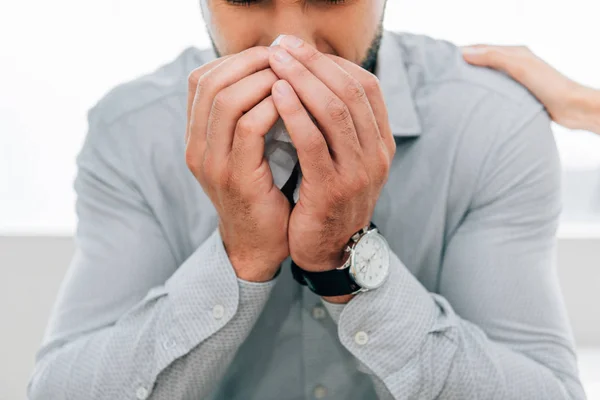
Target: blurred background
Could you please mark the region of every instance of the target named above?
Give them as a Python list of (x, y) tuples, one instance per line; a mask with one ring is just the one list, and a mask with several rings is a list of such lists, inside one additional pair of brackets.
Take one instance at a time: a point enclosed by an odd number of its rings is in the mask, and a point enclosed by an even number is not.
[[(86, 133), (86, 112), (109, 88), (149, 72), (172, 59), (188, 46), (205, 47), (210, 45), (201, 17), (197, 0), (53, 0), (0, 1), (0, 318), (0, 400), (21, 400), (25, 398), (25, 388), (53, 301), (74, 249), (72, 237), (76, 224), (72, 183), (76, 173), (75, 159)], [(387, 29), (425, 34), (461, 45), (482, 42), (496, 44), (525, 44), (565, 74), (587, 85), (600, 88), (600, 54), (598, 50), (600, 2), (588, 0), (389, 0), (385, 24)], [(554, 126), (555, 134), (564, 166), (564, 212), (559, 233), (558, 266), (562, 285), (579, 350), (581, 373), (590, 399), (600, 399), (600, 200), (600, 137), (586, 132), (573, 132)]]

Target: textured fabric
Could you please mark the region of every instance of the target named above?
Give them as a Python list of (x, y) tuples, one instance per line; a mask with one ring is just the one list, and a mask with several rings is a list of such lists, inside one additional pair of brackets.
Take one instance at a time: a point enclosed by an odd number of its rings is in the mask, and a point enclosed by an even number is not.
[(372, 218), (393, 251), (390, 278), (381, 289), (356, 296), (348, 305), (325, 304), (315, 295), (292, 280), (287, 259), (276, 281), (260, 284), (238, 281), (216, 230), (218, 215), (185, 164), (183, 155), (188, 72), (215, 57), (211, 51), (186, 50), (179, 58), (153, 73), (111, 91), (89, 114), (90, 129), (77, 162), (77, 251), (62, 285), (28, 389), (31, 400), (201, 399), (256, 400), (309, 399), (321, 396), (327, 399), (583, 399), (570, 330), (554, 266), (555, 234), (560, 207), (560, 166), (547, 115), (527, 91), (502, 74), (466, 65), (455, 46), (421, 36), (385, 34), (378, 60), (379, 75), (397, 145), (397, 153)]

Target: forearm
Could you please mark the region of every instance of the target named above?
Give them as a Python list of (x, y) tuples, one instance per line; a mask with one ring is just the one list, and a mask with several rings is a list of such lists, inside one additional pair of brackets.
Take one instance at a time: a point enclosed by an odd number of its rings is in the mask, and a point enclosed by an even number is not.
[[(326, 304), (334, 320), (338, 319), (339, 337), (344, 346), (356, 357), (364, 371), (383, 383), (393, 398), (398, 399), (408, 398), (439, 399), (461, 398), (512, 399), (577, 399), (584, 398), (573, 371), (561, 369), (563, 365), (544, 364), (544, 359), (535, 360), (527, 355), (526, 349), (519, 351), (489, 340), (480, 328), (461, 319), (456, 315), (446, 300), (439, 296), (428, 293), (394, 255), (392, 269), (388, 282), (381, 289), (358, 296), (341, 309), (339, 305)], [(366, 338), (356, 336), (360, 332), (366, 333)], [(563, 343), (551, 343), (559, 346)]]
[(579, 111), (578, 118), (583, 129), (588, 130), (595, 133), (600, 134), (600, 90), (582, 86), (579, 86), (575, 98), (576, 107)]
[(114, 324), (78, 337), (52, 341), (42, 351), (29, 387), (29, 398), (34, 399), (101, 399), (134, 398), (145, 392), (151, 399), (175, 399), (202, 398), (210, 392), (224, 372), (238, 348), (252, 328), (270, 293), (273, 283), (255, 284), (239, 281), (228, 263), (219, 236), (214, 234), (190, 257), (164, 286), (151, 290), (146, 298)]

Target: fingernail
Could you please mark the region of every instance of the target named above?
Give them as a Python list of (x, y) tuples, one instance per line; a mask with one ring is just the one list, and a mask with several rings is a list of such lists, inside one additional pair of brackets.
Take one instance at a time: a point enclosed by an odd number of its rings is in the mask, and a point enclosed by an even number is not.
[(483, 54), (488, 50), (482, 47), (462, 47), (461, 50), (463, 54), (470, 55), (474, 55)]
[(289, 85), (282, 81), (278, 81), (275, 85), (275, 89), (280, 95), (285, 96), (289, 95), (290, 94), (290, 90)]
[(291, 35), (286, 35), (281, 39), (281, 43), (284, 47), (293, 48), (297, 48), (301, 47), (304, 42), (299, 38), (295, 36)]
[(284, 63), (288, 63), (292, 58), (292, 56), (286, 51), (282, 49), (278, 49), (280, 50), (277, 50), (274, 56), (275, 59), (280, 62)]

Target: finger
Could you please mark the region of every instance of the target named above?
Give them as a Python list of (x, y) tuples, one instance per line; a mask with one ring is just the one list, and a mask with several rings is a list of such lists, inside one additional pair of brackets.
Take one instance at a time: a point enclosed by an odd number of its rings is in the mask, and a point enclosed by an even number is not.
[(548, 87), (547, 79), (550, 77), (545, 74), (555, 70), (537, 56), (525, 46), (498, 46), (476, 45), (463, 48), (462, 50), (464, 59), (468, 62), (474, 65), (493, 68), (502, 71), (526, 87), (533, 92), (538, 88)]
[(234, 162), (240, 171), (256, 171), (260, 165), (264, 160), (265, 136), (278, 119), (279, 115), (271, 96), (270, 95), (241, 117), (237, 122), (232, 145), (231, 158)]
[(355, 79), (359, 81), (365, 91), (379, 129), (378, 130), (382, 140), (391, 158), (395, 153), (396, 146), (389, 122), (388, 112), (384, 97), (377, 77), (373, 74), (356, 64), (343, 58), (332, 55), (327, 55), (328, 58), (332, 60), (342, 68), (352, 75)]
[(295, 93), (309, 112), (315, 117), (329, 147), (333, 160), (350, 168), (362, 158), (361, 150), (351, 113), (346, 104), (309, 70), (282, 48), (274, 48), (270, 61), (272, 68), (278, 77), (287, 81), (293, 88)]
[(190, 134), (186, 151), (198, 157), (203, 157), (206, 149), (206, 133), (209, 114), (216, 94), (223, 89), (239, 81), (245, 77), (261, 70), (268, 68), (269, 64), (268, 60), (269, 52), (266, 47), (254, 47), (236, 55), (232, 56), (204, 74), (199, 80), (193, 102), (190, 129)]
[(193, 102), (196, 95), (197, 88), (199, 80), (204, 74), (223, 62), (231, 56), (226, 56), (217, 59), (205, 64), (200, 67), (195, 69), (189, 74), (188, 79), (188, 88), (187, 111), (187, 120), (185, 136), (185, 143), (187, 143), (189, 135), (190, 119), (191, 119)]
[(488, 67), (500, 70), (506, 72), (507, 62), (509, 57), (506, 52), (506, 48), (499, 46), (494, 46), (478, 44), (461, 48), (464, 60), (471, 64), (484, 67)]
[(334, 169), (333, 164), (325, 138), (313, 122), (305, 109), (296, 93), (288, 82), (280, 80), (273, 87), (272, 93), (274, 102), (278, 112), (285, 124), (293, 143), (296, 148), (304, 179), (316, 181), (321, 181), (331, 175)]
[[(311, 72), (316, 78), (322, 82), (345, 103), (351, 114), (360, 144), (367, 154), (371, 154), (381, 145), (378, 125), (365, 90), (361, 82), (339, 65), (312, 46), (293, 36), (287, 35), (281, 40), (281, 47), (285, 48), (290, 54)], [(365, 79), (365, 83), (372, 84)]]
[(216, 160), (226, 158), (230, 153), (236, 126), (240, 118), (264, 99), (270, 95), (273, 84), (278, 80), (276, 76), (270, 68), (269, 68), (248, 76), (228, 87), (222, 90), (215, 96), (209, 116), (207, 128), (207, 150), (213, 154)]

